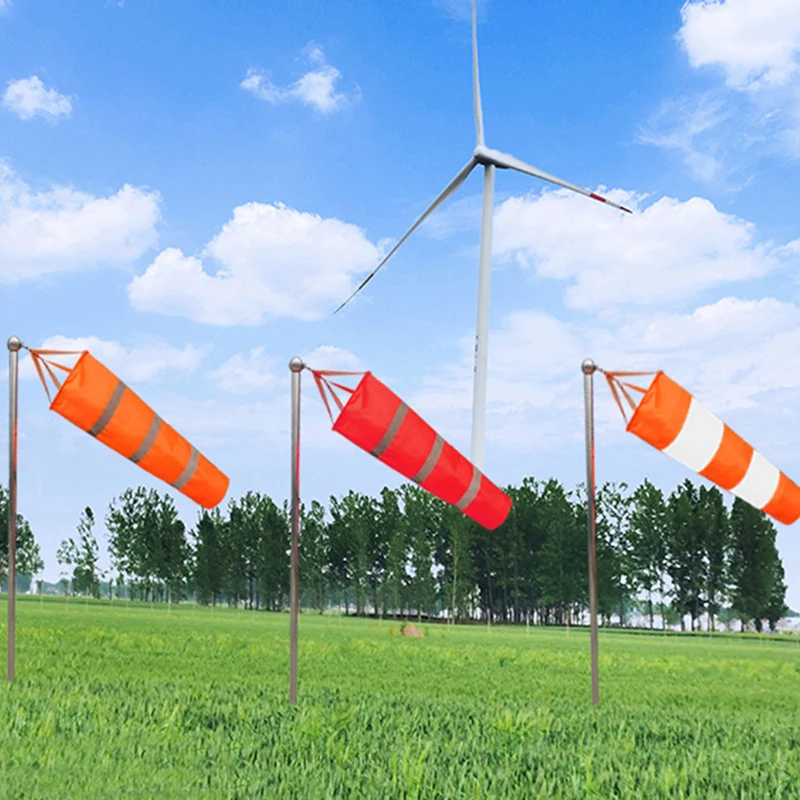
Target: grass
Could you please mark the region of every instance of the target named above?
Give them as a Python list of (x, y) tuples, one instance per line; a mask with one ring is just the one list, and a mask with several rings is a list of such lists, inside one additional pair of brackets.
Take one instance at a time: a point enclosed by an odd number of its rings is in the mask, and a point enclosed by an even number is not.
[(519, 629), (425, 626), (426, 639), (399, 638), (397, 623), (302, 615), (299, 704), (293, 708), (287, 703), (288, 616), (185, 606), (163, 607), (25, 598), (18, 605), (17, 682), (0, 684), (0, 798), (88, 797), (353, 798), (800, 798), (800, 646), (795, 642), (733, 638), (637, 636), (602, 631), (600, 638), (601, 706), (594, 710), (589, 703), (588, 634), (581, 630)]

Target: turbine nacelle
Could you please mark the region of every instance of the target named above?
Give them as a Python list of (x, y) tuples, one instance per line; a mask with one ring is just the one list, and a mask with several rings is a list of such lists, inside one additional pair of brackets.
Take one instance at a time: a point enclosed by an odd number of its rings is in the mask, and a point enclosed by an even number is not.
[(504, 154), (480, 144), (475, 147), (473, 154), (473, 158), (476, 164), (484, 166), (494, 166), (501, 169), (508, 169), (509, 167), (503, 160)]

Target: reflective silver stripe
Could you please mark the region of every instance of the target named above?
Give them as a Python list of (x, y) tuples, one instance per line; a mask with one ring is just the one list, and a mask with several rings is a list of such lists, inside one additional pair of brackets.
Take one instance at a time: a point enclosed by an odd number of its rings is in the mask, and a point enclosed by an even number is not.
[(473, 475), (470, 483), (465, 493), (459, 501), (455, 504), (458, 509), (463, 512), (471, 503), (477, 495), (480, 487), (482, 474), (473, 464)]
[(180, 475), (171, 485), (178, 490), (182, 490), (191, 479), (196, 471), (198, 466), (199, 456), (199, 451), (193, 446), (191, 446), (190, 456), (186, 466)]
[(437, 433), (436, 438), (431, 450), (422, 466), (415, 476), (411, 477), (413, 481), (420, 484), (429, 477), (437, 463), (444, 447), (444, 439)]
[(97, 437), (105, 428), (111, 420), (119, 405), (126, 389), (126, 385), (123, 381), (119, 380), (105, 408), (97, 420), (87, 432), (93, 437)]
[(162, 421), (158, 414), (155, 414), (149, 429), (142, 442), (137, 449), (129, 458), (135, 463), (139, 463), (148, 453), (156, 439), (162, 423)]
[(375, 447), (371, 450), (371, 454), (377, 458), (381, 457), (389, 447), (396, 436), (405, 418), (409, 408), (406, 403), (401, 401), (387, 429)]

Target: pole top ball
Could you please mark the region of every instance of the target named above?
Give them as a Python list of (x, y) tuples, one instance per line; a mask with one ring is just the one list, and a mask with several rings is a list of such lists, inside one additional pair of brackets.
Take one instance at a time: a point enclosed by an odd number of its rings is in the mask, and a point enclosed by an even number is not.
[(596, 365), (592, 359), (585, 359), (582, 363), (581, 367), (584, 374), (589, 375), (594, 373), (597, 369)]
[(8, 339), (7, 346), (9, 351), (14, 352), (18, 352), (22, 347), (22, 343), (20, 339), (16, 336), (12, 336)]
[(295, 357), (290, 360), (289, 365), (290, 371), (298, 373), (305, 367), (303, 360), (299, 357)]

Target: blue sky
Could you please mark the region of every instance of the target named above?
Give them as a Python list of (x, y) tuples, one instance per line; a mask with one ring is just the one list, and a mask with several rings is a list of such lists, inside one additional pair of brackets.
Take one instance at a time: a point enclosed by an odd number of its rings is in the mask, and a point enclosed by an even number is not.
[[(343, 314), (330, 312), (469, 158), (473, 145), (468, 4), (458, 0), (408, 0), (402, 3), (310, 2), (41, 2), (0, 0), (0, 289), (5, 330), (30, 344), (86, 345), (231, 476), (233, 496), (254, 488), (281, 500), (288, 492), (288, 358), (299, 353), (318, 366), (369, 368), (408, 400), (453, 443), (468, 452), (481, 179), (476, 172)], [(636, 208), (633, 218), (508, 172), (497, 173), (486, 472), (498, 483), (555, 475), (571, 486), (583, 479), (581, 360), (589, 355), (608, 368), (664, 368), (786, 472), (797, 479), (800, 324), (796, 187), (800, 171), (800, 7), (790, 0), (528, 3), (488, 0), (478, 6), (481, 73), (487, 145)], [(47, 579), (58, 578), (55, 549), (73, 530), (84, 504), (103, 510), (113, 495), (149, 477), (52, 414), (28, 366), (22, 369), (19, 503), (43, 547)], [(322, 405), (309, 387), (304, 396), (303, 498), (398, 483), (392, 473), (327, 430)], [(685, 470), (626, 434), (612, 399), (598, 386), (598, 478), (636, 483), (646, 476), (668, 490), (685, 477)], [(800, 546), (795, 530), (779, 529), (792, 606), (800, 607)], [(197, 511), (181, 498), (183, 517), (191, 525)]]

